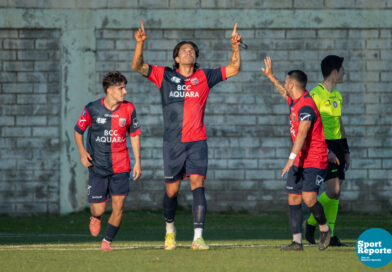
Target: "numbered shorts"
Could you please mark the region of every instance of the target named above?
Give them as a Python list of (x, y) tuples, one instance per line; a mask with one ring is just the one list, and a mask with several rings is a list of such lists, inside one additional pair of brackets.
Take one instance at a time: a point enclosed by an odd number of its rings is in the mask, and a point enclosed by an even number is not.
[(90, 171), (89, 175), (87, 191), (88, 199), (88, 203), (100, 203), (108, 201), (112, 196), (127, 196), (129, 192), (129, 183), (130, 173), (128, 172), (116, 174), (111, 175), (103, 177), (95, 175)]
[(164, 173), (164, 183), (172, 183), (190, 176), (192, 174), (200, 175), (206, 177), (207, 172), (208, 160), (208, 149), (206, 141), (194, 141), (196, 142), (174, 143), (168, 142), (164, 142), (163, 147)]
[(337, 157), (339, 159), (340, 165), (338, 165), (334, 163), (329, 163), (328, 168), (328, 173), (325, 179), (326, 180), (332, 179), (337, 177), (342, 180), (346, 179), (345, 178), (345, 155), (343, 151), (344, 147), (341, 139), (337, 140), (326, 140), (327, 145), (328, 149), (332, 151)]
[(289, 194), (302, 194), (303, 191), (308, 192), (318, 192), (321, 184), (324, 180), (327, 173), (328, 169), (311, 168), (304, 168), (292, 166), (288, 173), (286, 184), (286, 192)]

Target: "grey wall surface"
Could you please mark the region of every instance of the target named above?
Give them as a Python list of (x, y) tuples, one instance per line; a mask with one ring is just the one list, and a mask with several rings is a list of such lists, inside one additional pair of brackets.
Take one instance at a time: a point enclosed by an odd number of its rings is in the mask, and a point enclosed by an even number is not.
[[(272, 56), (276, 75), (283, 80), (286, 72), (293, 69), (302, 69), (309, 75), (309, 90), (321, 80), (320, 59), (329, 54), (337, 54), (345, 57), (344, 65), (347, 72), (345, 83), (337, 86), (344, 98), (343, 119), (351, 148), (353, 163), (343, 187), (340, 205), (344, 211), (392, 211), (392, 168), (391, 89), (392, 1), (329, 0), (319, 1), (286, 0), (278, 1), (229, 0), (225, 1), (142, 1), (4, 1), (0, 1), (0, 98), (2, 102), (0, 121), (0, 213), (16, 214), (31, 213), (65, 213), (86, 208), (86, 187), (87, 171), (80, 165), (78, 152), (73, 141), (73, 127), (85, 104), (104, 95), (100, 82), (103, 74), (111, 70), (119, 70), (128, 77), (127, 98), (135, 104), (142, 127), (142, 157), (143, 175), (141, 181), (131, 184), (131, 193), (126, 202), (127, 209), (160, 209), (163, 197), (162, 170), (162, 120), (159, 92), (154, 85), (130, 69), (135, 43), (133, 35), (143, 17), (149, 39), (145, 44), (144, 58), (147, 63), (172, 66), (172, 48), (181, 40), (194, 40), (200, 48), (199, 64), (203, 67), (217, 67), (227, 65), (231, 56), (230, 37), (234, 23), (238, 22), (238, 31), (249, 46), (248, 50), (241, 50), (242, 69), (240, 74), (214, 87), (208, 100), (205, 119), (209, 141), (209, 169), (206, 184), (208, 204), (210, 210), (233, 210), (266, 211), (286, 209), (285, 182), (279, 177), (290, 150), (288, 107), (260, 72), (264, 56)], [(192, 198), (188, 182), (184, 181), (180, 195), (180, 205), (189, 206)]]

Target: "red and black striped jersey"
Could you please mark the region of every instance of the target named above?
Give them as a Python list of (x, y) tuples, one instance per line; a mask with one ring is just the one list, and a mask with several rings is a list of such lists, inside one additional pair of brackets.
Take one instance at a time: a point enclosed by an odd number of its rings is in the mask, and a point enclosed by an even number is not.
[(86, 150), (92, 157), (92, 164), (94, 165), (89, 168), (95, 175), (104, 176), (130, 171), (130, 160), (129, 153), (126, 142), (126, 133), (133, 137), (141, 133), (137, 119), (135, 108), (131, 102), (123, 101), (116, 109), (112, 111), (106, 108), (104, 104), (104, 97), (86, 105), (82, 114), (76, 124), (74, 130), (82, 135), (89, 126), (86, 142)]
[(226, 72), (225, 67), (214, 69), (202, 69), (196, 70), (190, 77), (185, 77), (178, 72), (178, 70), (174, 70), (168, 67), (149, 65), (148, 79), (156, 84), (160, 91), (163, 111), (164, 129), (164, 141), (176, 142), (190, 142), (203, 140), (207, 139), (204, 121), (204, 114), (208, 95), (211, 88), (221, 81), (226, 80)]
[(290, 108), (290, 119), (291, 127), (290, 131), (293, 143), (294, 143), (298, 131), (299, 123), (302, 121), (311, 121), (312, 124), (308, 133), (304, 144), (301, 150), (295, 160), (294, 165), (298, 167), (307, 168), (312, 167), (322, 169), (328, 169), (328, 151), (324, 136), (323, 126), (320, 114), (312, 98), (306, 90), (305, 93), (298, 99), (294, 100), (290, 97), (288, 97), (287, 101)]

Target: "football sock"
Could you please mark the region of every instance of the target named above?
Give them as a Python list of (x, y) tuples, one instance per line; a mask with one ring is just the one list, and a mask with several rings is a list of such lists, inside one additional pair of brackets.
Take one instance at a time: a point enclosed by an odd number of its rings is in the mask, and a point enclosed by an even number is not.
[(164, 216), (165, 220), (167, 223), (171, 223), (174, 222), (175, 215), (177, 207), (177, 196), (170, 198), (169, 197), (165, 191), (163, 202)]
[(296, 233), (298, 234), (293, 234), (293, 241), (298, 243), (301, 244), (302, 244), (302, 233)]
[(202, 228), (195, 228), (194, 231), (194, 237), (193, 241), (197, 240), (198, 238), (202, 238), (203, 230)]
[(323, 207), (320, 202), (317, 201), (312, 207), (309, 207), (310, 210), (313, 214), (316, 220), (319, 225), (325, 225), (327, 222), (326, 217), (324, 212)]
[(166, 233), (174, 233), (176, 232), (174, 224), (174, 220), (173, 222), (166, 222)]
[(331, 230), (331, 237), (335, 236), (334, 235), (334, 229), (337, 216), (339, 207), (339, 200), (333, 199), (332, 198), (329, 204), (325, 210), (325, 212), (327, 219), (328, 224)]
[(200, 187), (198, 188), (197, 188), (192, 191), (193, 197), (193, 202), (192, 209), (194, 221), (194, 228), (204, 228), (204, 224), (207, 206), (206, 204), (206, 200), (204, 191), (204, 187)]
[(112, 225), (109, 222), (107, 225), (106, 232), (104, 238), (106, 241), (111, 242), (112, 242), (118, 231), (119, 227), (116, 227)]
[(302, 205), (300, 204), (298, 205), (289, 205), (289, 218), (291, 231), (293, 235), (296, 234), (302, 234)]
[[(331, 199), (327, 196), (326, 192), (324, 192), (319, 196), (318, 201), (320, 202), (324, 209), (324, 211), (328, 219), (327, 211), (329, 203), (332, 199)], [(307, 221), (308, 224), (314, 226), (318, 225), (317, 224), (317, 222), (313, 214), (311, 214)]]

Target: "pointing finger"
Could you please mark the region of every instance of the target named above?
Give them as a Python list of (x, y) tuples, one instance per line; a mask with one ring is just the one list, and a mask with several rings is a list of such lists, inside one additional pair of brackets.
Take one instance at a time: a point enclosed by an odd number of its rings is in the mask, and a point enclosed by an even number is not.
[(144, 22), (142, 18), (141, 20), (141, 28), (144, 33)]
[(236, 31), (238, 23), (235, 23), (233, 30), (232, 35), (236, 34)]

